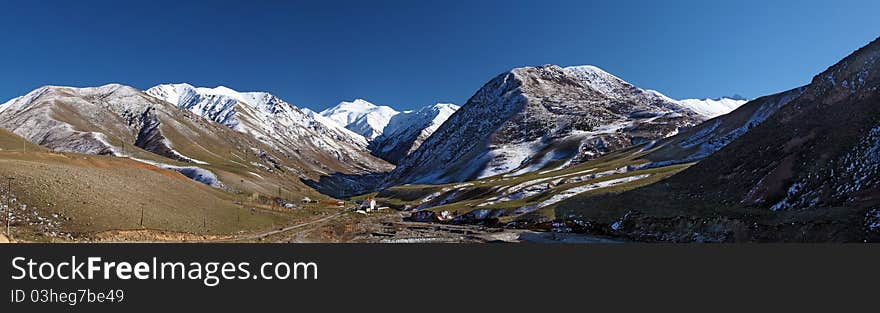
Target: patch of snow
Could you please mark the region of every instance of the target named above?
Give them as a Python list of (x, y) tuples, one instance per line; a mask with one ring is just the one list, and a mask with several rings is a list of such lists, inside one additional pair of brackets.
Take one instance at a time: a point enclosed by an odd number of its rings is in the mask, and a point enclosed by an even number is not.
[(215, 188), (222, 188), (223, 185), (214, 173), (199, 167), (191, 166), (178, 166), (132, 157), (131, 159), (140, 162), (152, 165), (164, 169), (176, 171), (193, 180)]
[(880, 209), (874, 209), (867, 212), (866, 219), (866, 226), (869, 231), (876, 232), (880, 231)]
[(622, 184), (646, 178), (650, 176), (650, 174), (640, 174), (642, 175), (637, 175), (614, 179), (604, 181), (567, 189), (536, 205), (530, 206), (522, 211), (518, 210), (518, 213), (526, 213), (551, 205), (555, 204), (576, 195), (589, 191), (608, 187)]
[(205, 165), (210, 164), (209, 163), (186, 156), (174, 149), (170, 141), (166, 139), (164, 141), (165, 144), (174, 155), (179, 158), (190, 162), (202, 165)]
[(123, 155), (115, 146), (111, 144), (107, 138), (106, 134), (98, 132), (90, 132), (93, 138), (94, 138), (111, 150), (112, 155), (118, 157), (127, 157), (127, 155)]
[[(488, 153), (490, 160), (486, 167), (477, 177), (482, 178), (507, 173), (519, 167), (530, 157), (540, 150), (541, 146), (540, 139), (528, 142), (502, 145), (489, 148), (491, 149)], [(514, 176), (513, 174), (505, 177)]]
[(429, 202), (442, 195), (442, 192), (435, 192), (427, 196), (420, 201), (420, 203), (425, 203)]
[(713, 99), (686, 99), (677, 101), (677, 103), (701, 115), (711, 118), (729, 113), (748, 102), (748, 100), (741, 100), (728, 98)]
[(471, 183), (464, 183), (462, 184), (458, 184), (451, 187), (454, 189), (460, 189), (466, 187), (472, 186), (475, 184)]
[(804, 184), (800, 182), (792, 184), (788, 189), (787, 193), (785, 198), (771, 207), (770, 209), (774, 211), (785, 209), (791, 206), (791, 202), (794, 196), (798, 194), (798, 193), (802, 188)]

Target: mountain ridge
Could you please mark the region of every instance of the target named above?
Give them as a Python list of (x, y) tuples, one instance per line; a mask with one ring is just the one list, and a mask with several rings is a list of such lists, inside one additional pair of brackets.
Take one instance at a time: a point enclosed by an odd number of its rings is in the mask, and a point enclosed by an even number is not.
[[(404, 159), (391, 174), (386, 186), (401, 183), (439, 183), (464, 180), (514, 172), (522, 173), (539, 169), (555, 162), (564, 167), (582, 162), (605, 152), (628, 146), (639, 140), (661, 138), (702, 121), (704, 117), (670, 99), (636, 87), (594, 66), (579, 66), (563, 68), (555, 65), (537, 67), (522, 67), (503, 73), (488, 82), (458, 111), (414, 152)], [(434, 170), (449, 167), (449, 171)]]

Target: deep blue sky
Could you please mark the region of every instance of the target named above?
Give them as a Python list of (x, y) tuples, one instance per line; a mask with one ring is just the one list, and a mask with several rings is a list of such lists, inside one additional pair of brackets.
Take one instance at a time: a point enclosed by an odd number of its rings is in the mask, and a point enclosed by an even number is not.
[(266, 90), (300, 106), (321, 110), (345, 99), (362, 98), (403, 109), (439, 102), (464, 103), (479, 87), (495, 75), (514, 67), (547, 64), (593, 64), (641, 87), (658, 90), (674, 98), (713, 97), (735, 94), (756, 97), (805, 84), (817, 73), (880, 35), (880, 1), (725, 1), (450, 1), (302, 1), (285, 3), (266, 1), (147, 1), (1, 1), (0, 11), (0, 103), (43, 85), (95, 86), (115, 81), (143, 89), (164, 82), (187, 82), (201, 86), (225, 85), (241, 91)]

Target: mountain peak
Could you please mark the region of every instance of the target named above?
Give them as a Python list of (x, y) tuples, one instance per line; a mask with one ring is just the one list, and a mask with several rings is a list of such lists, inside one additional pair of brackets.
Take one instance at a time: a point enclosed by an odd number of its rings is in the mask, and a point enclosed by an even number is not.
[(381, 107), (389, 108), (391, 107), (377, 105), (370, 102), (361, 98), (357, 98), (351, 101), (341, 101), (335, 106), (324, 111), (338, 111), (342, 110), (351, 111), (361, 112), (365, 111), (374, 110)]
[(330, 120), (370, 140), (377, 138), (388, 124), (391, 118), (399, 112), (388, 106), (376, 105), (366, 100), (358, 98), (350, 102), (346, 101), (341, 102), (332, 108), (323, 111), (319, 114)]
[(431, 107), (437, 110), (444, 111), (453, 111), (453, 112), (459, 109), (461, 107), (457, 105), (450, 103), (437, 103), (431, 106)]

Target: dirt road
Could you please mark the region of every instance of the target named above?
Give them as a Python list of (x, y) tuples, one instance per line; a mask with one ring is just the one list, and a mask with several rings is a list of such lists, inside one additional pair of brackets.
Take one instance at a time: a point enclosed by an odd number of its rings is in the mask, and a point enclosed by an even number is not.
[(229, 242), (246, 241), (259, 240), (271, 236), (289, 232), (309, 226), (326, 222), (339, 217), (346, 213), (344, 212), (340, 212), (317, 219), (302, 223), (274, 230), (253, 234), (246, 235), (238, 237), (228, 240), (219, 240), (216, 242)]

